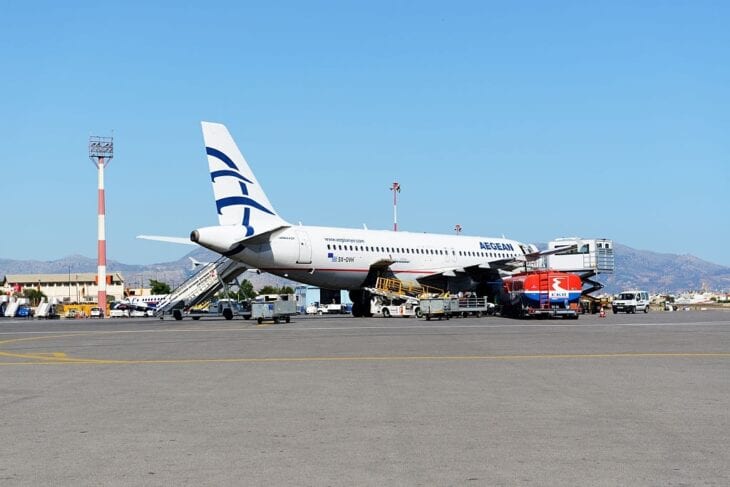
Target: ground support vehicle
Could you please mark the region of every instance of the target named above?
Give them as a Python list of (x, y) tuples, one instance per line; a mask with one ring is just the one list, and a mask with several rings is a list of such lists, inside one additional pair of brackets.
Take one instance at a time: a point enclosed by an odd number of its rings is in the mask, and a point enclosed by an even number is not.
[(291, 321), (291, 316), (297, 314), (295, 298), (293, 294), (284, 294), (280, 295), (266, 295), (257, 297), (251, 304), (251, 317), (256, 320), (260, 324), (265, 320), (271, 320), (275, 323), (279, 323), (281, 319), (288, 323)]
[(496, 308), (495, 304), (488, 301), (486, 297), (467, 296), (459, 298), (455, 301), (455, 305), (452, 309), (452, 315), (461, 316), (463, 317), (472, 316), (480, 317), (486, 315), (491, 315), (495, 313)]
[(622, 291), (612, 302), (612, 310), (614, 314), (619, 312), (634, 313), (637, 311), (642, 311), (647, 314), (649, 310), (650, 301), (648, 292), (636, 290)]
[(199, 320), (202, 318), (223, 318), (227, 320), (231, 320), (235, 317), (239, 317), (247, 320), (251, 318), (251, 310), (250, 303), (245, 301), (239, 302), (233, 299), (222, 299), (209, 303), (207, 307), (199, 308), (195, 308), (185, 311), (177, 309), (173, 310), (173, 317), (176, 319), (181, 319), (188, 316), (194, 320)]
[(371, 298), (371, 312), (373, 316), (381, 316), (385, 318), (392, 317), (405, 317), (418, 316), (420, 312), (419, 300), (408, 296), (402, 297), (392, 298), (376, 295)]
[(306, 308), (306, 314), (315, 314), (319, 315), (328, 314), (339, 314), (346, 313), (346, 305), (338, 303), (324, 304), (320, 304), (316, 302)]
[(571, 319), (578, 319), (580, 309), (579, 302), (582, 292), (582, 282), (579, 275), (548, 269), (524, 272), (503, 278), (503, 285), (500, 295), (501, 315), (519, 318), (534, 317), (559, 317)]
[(452, 312), (452, 303), (455, 301), (451, 298), (446, 297), (436, 298), (425, 298), (419, 300), (420, 312), (428, 321), (433, 317), (441, 320), (442, 318), (449, 319)]
[(130, 313), (129, 309), (118, 307), (110, 310), (110, 318), (122, 318), (129, 317)]

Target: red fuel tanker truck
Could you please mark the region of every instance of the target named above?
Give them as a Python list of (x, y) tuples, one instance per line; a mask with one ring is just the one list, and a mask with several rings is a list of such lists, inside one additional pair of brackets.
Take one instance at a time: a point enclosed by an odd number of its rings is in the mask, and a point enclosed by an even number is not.
[(575, 274), (551, 270), (532, 271), (519, 273), (502, 279), (503, 283), (500, 298), (502, 315), (521, 318), (533, 316), (550, 317), (560, 316), (564, 318), (577, 319), (579, 312), (579, 303), (583, 286), (581, 278)]

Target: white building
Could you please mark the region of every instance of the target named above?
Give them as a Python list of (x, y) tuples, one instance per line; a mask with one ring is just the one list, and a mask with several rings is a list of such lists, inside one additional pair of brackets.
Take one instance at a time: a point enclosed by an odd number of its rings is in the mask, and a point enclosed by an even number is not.
[[(7, 292), (22, 293), (24, 289), (32, 288), (41, 291), (50, 301), (55, 298), (58, 302), (73, 303), (93, 303), (97, 301), (98, 292), (97, 273), (71, 273), (69, 274), (12, 274), (6, 275), (2, 282), (2, 288)], [(124, 278), (120, 273), (114, 272), (107, 275), (107, 295), (109, 301), (119, 300), (124, 298)]]

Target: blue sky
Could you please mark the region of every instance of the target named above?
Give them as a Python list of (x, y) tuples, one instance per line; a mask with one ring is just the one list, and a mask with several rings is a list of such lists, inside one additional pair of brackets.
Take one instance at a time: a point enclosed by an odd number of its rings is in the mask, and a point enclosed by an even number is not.
[(165, 3), (129, 2), (16, 2), (5, 7), (0, 22), (3, 74), (0, 78), (0, 190), (5, 216), (0, 238), (0, 258), (53, 260), (74, 253), (96, 255), (96, 172), (87, 156), (88, 135), (115, 135), (115, 157), (106, 171), (108, 258), (132, 264), (174, 260), (192, 248), (134, 239), (137, 234), (188, 235), (193, 228), (217, 223), (199, 121), (225, 122), (278, 212), (289, 221), (315, 225), (392, 228), (392, 181), (400, 181), (399, 227), (405, 230), (450, 233), (458, 222), (466, 235), (505, 236), (528, 242), (544, 242), (559, 236), (605, 237), (635, 248), (692, 255), (730, 266), (730, 28), (730, 5), (723, 2), (176, 2)]

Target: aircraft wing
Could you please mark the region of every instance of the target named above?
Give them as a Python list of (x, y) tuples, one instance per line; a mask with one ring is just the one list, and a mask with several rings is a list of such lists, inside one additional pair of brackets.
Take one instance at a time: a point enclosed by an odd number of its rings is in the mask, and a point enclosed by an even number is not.
[(495, 280), (503, 275), (510, 274), (521, 267), (525, 267), (528, 262), (533, 262), (545, 256), (559, 254), (569, 252), (576, 249), (578, 245), (572, 245), (557, 249), (535, 252), (511, 258), (490, 261), (463, 267), (457, 267), (442, 269), (435, 273), (418, 279), (424, 284), (438, 283), (446, 278), (469, 278), (478, 282)]
[(527, 254), (524, 256), (527, 261), (532, 261), (537, 260), (545, 256), (551, 255), (555, 255), (570, 252), (577, 249), (577, 244), (571, 245), (550, 250), (545, 250)]

